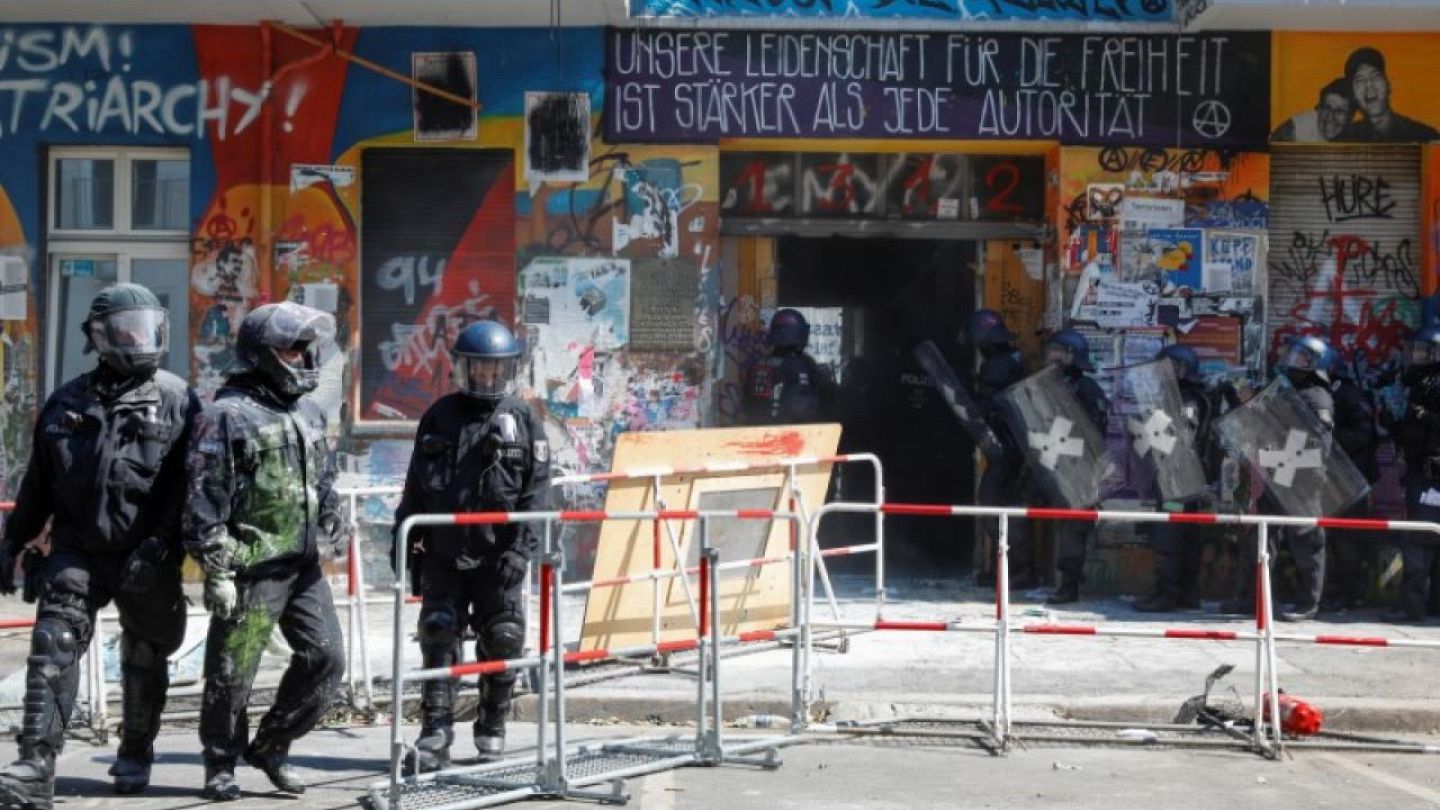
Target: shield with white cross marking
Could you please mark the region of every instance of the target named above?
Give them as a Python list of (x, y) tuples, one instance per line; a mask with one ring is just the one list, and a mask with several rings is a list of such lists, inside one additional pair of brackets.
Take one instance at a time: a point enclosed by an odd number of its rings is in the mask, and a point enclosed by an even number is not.
[(1187, 413), (1171, 361), (1163, 359), (1126, 368), (1122, 378), (1122, 407), (1129, 446), (1136, 457), (1153, 471), (1159, 501), (1184, 502), (1196, 499), (1208, 492), (1208, 484), (1195, 443), (1193, 417)]
[(1002, 391), (996, 398), (1014, 435), (1022, 446), (1029, 466), (1050, 502), (1070, 508), (1092, 508), (1101, 501), (1103, 482), (1114, 470), (1105, 437), (1089, 417), (1085, 408), (1066, 383), (1058, 366), (1051, 365)]
[(1215, 424), (1216, 435), (1228, 452), (1242, 459), (1263, 479), (1267, 497), (1284, 514), (1295, 516), (1334, 516), (1343, 512), (1367, 494), (1370, 485), (1331, 435), (1325, 424), (1287, 380), (1278, 378), (1247, 402), (1219, 418)]

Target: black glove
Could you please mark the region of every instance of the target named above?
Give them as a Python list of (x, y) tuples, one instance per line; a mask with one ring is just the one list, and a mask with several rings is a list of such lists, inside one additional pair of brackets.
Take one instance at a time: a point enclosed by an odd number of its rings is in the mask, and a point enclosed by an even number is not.
[(33, 604), (38, 601), (44, 581), (45, 557), (38, 548), (32, 546), (26, 548), (21, 554), (21, 566), (23, 573), (23, 582), (22, 601)]
[(120, 578), (118, 588), (121, 593), (134, 596), (142, 596), (151, 592), (158, 586), (166, 572), (167, 565), (171, 556), (167, 545), (157, 537), (148, 537), (126, 559)]
[(502, 588), (508, 590), (521, 584), (527, 576), (529, 559), (526, 555), (515, 549), (506, 549), (494, 557), (495, 573), (498, 581)]
[(1003, 458), (1005, 451), (1004, 447), (990, 430), (986, 430), (981, 435), (979, 443), (979, 448), (986, 459), (990, 461), (997, 461)]
[(23, 548), (6, 540), (0, 543), (0, 594), (9, 595), (16, 593), (16, 585), (14, 579), (16, 565)]

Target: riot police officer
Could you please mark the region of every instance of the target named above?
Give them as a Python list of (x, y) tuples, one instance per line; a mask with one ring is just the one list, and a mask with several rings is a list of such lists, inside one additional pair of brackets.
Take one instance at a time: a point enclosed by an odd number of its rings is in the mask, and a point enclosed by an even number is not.
[[(1335, 407), (1325, 360), (1331, 348), (1322, 338), (1310, 334), (1290, 339), (1281, 360), (1279, 368), (1332, 436), (1335, 425)], [(1325, 580), (1325, 533), (1323, 529), (1299, 529), (1287, 527), (1278, 530), (1290, 550), (1295, 566), (1298, 590), (1295, 602), (1290, 609), (1279, 613), (1279, 618), (1286, 621), (1312, 620), (1318, 613)]]
[[(1093, 371), (1088, 342), (1084, 335), (1072, 329), (1063, 329), (1052, 334), (1046, 344), (1046, 363), (1058, 365), (1063, 369), (1066, 383), (1083, 407), (1085, 416), (1089, 418), (1103, 436), (1107, 433), (1109, 403), (1102, 389), (1086, 372)], [(1047, 599), (1048, 604), (1066, 604), (1078, 601), (1086, 556), (1086, 546), (1094, 529), (1093, 525), (1072, 521), (1062, 521), (1057, 524), (1057, 567), (1060, 573), (1060, 585)]]
[[(1029, 369), (1015, 345), (1015, 336), (1007, 327), (1000, 313), (990, 309), (982, 309), (973, 313), (968, 328), (969, 342), (980, 352), (981, 360), (975, 379), (974, 398), (984, 420), (997, 440), (997, 446), (981, 448), (987, 460), (978, 487), (977, 500), (983, 506), (1016, 506), (1025, 504), (1029, 492), (1026, 483), (1024, 458), (995, 399), (999, 392), (1025, 378)], [(1010, 576), (1012, 589), (1023, 589), (1035, 586), (1034, 555), (1028, 521), (1009, 521), (1007, 539), (1010, 550)], [(986, 518), (981, 522), (992, 543), (998, 539), (998, 518)]]
[[(1199, 525), (1167, 522), (1152, 525), (1151, 540), (1154, 556), (1155, 587), (1150, 595), (1136, 603), (1135, 609), (1142, 612), (1166, 612), (1199, 607), (1199, 583), (1204, 547)], [(1211, 426), (1217, 409), (1215, 401), (1207, 391), (1200, 372), (1198, 355), (1191, 347), (1172, 343), (1158, 352), (1157, 359), (1169, 360), (1175, 371), (1185, 416), (1189, 422), (1194, 446), (1207, 481), (1213, 485), (1219, 477), (1219, 455), (1213, 445)], [(1197, 512), (1203, 504), (1204, 496), (1181, 503), (1163, 502), (1160, 507), (1169, 512), (1182, 511)]]
[(810, 334), (810, 326), (802, 314), (794, 309), (784, 308), (775, 312), (771, 319), (766, 339), (772, 353), (758, 361), (747, 371), (744, 412), (746, 424), (759, 425), (815, 422), (823, 418), (830, 403), (832, 383), (828, 375), (806, 351)]
[[(1372, 487), (1379, 481), (1380, 471), (1377, 454), (1379, 438), (1375, 411), (1368, 396), (1358, 383), (1350, 364), (1331, 346), (1323, 365), (1331, 378), (1334, 407), (1334, 438)], [(1369, 586), (1370, 564), (1376, 547), (1374, 534), (1352, 530), (1338, 533), (1330, 542), (1335, 564), (1330, 577), (1335, 587), (1335, 609), (1346, 610), (1358, 606), (1363, 602)], [(1342, 516), (1353, 518), (1370, 518), (1370, 498), (1368, 494)]]
[[(1440, 521), (1440, 328), (1430, 324), (1410, 336), (1402, 381), (1408, 392), (1406, 409), (1399, 426), (1399, 438), (1403, 448), (1406, 509), (1409, 520)], [(1440, 554), (1431, 539), (1407, 535), (1401, 542), (1403, 568), (1400, 605), (1385, 616), (1392, 621), (1422, 621), (1428, 612), (1440, 616)]]
[[(204, 605), (211, 611), (200, 727), (205, 776), (202, 797), (223, 802), (240, 796), (233, 772), (238, 758), (263, 771), (279, 791), (302, 794), (306, 785), (287, 761), (290, 744), (312, 728), (328, 706), (344, 668), (343, 639), (319, 557), (322, 543), (337, 556), (343, 547), (338, 498), (333, 488), (337, 470), (321, 407), (303, 396), (316, 388), (325, 354), (333, 347), (334, 321), (323, 312), (288, 301), (260, 306), (243, 319), (226, 382), (197, 421), (187, 460), (191, 483), (183, 527), (186, 547), (205, 573)], [(261, 655), (276, 625), (294, 651), (273, 702), (248, 746), (247, 702)]]
[(39, 603), (27, 665), (19, 760), (0, 771), (0, 807), (48, 808), (52, 806), (55, 764), (76, 699), (80, 659), (90, 643), (98, 609), (114, 600), (122, 626), (123, 726), (117, 759), (110, 771), (117, 794), (138, 793), (148, 785), (156, 735), (168, 688), (167, 658), (184, 641), (185, 609), (180, 583), (179, 501), (171, 495), (184, 481), (184, 448), (199, 401), (183, 380), (158, 366), (168, 344), (168, 314), (151, 290), (135, 284), (117, 284), (100, 291), (80, 327), (88, 351), (99, 353), (98, 367), (64, 384), (47, 400), (37, 419), (30, 461), (0, 547), (0, 592), (14, 593), (12, 577), (17, 556), (51, 521), (51, 551), (39, 572)]
[[(511, 394), (520, 346), (510, 331), (497, 321), (480, 321), (467, 326), (457, 337), (451, 354), (458, 391), (440, 398), (421, 417), (402, 497), (394, 516), (397, 528), (411, 514), (542, 510), (548, 505), (550, 453), (541, 423), (525, 403)], [(523, 585), (538, 534), (533, 523), (470, 527), (427, 527), (408, 538), (408, 567), (420, 573), (421, 608), (418, 632), (425, 667), (442, 667), (456, 663), (466, 626), (477, 635), (477, 660), (502, 660), (520, 657), (525, 639)], [(412, 767), (425, 771), (446, 766), (450, 758), (456, 682), (431, 679), (422, 688), (422, 729)], [(482, 677), (474, 740), (482, 760), (503, 755), (505, 730), (516, 675), (508, 671)]]

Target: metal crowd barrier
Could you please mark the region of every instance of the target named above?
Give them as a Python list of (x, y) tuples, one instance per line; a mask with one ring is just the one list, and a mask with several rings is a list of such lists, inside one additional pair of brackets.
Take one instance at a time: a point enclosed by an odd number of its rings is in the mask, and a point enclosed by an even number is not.
[[(373, 807), (394, 810), (422, 806), (457, 810), (488, 806), (531, 797), (582, 798), (611, 802), (625, 801), (621, 782), (632, 777), (686, 765), (749, 764), (769, 768), (779, 767), (776, 750), (787, 738), (765, 738), (727, 745), (723, 737), (723, 710), (718, 652), (722, 647), (794, 636), (795, 629), (720, 635), (719, 556), (709, 541), (709, 523), (715, 520), (786, 520), (803, 532), (805, 526), (796, 513), (745, 509), (617, 512), (582, 511), (413, 515), (401, 524), (399, 535), (403, 543), (416, 526), (542, 523), (540, 647), (538, 654), (520, 659), (405, 671), (403, 660), (403, 609), (406, 602), (406, 562), (401, 554), (394, 591), (394, 628), (392, 666), (392, 705), (399, 707), (406, 683), (516, 670), (535, 671), (538, 683), (537, 740), (534, 762), (521, 759), (449, 768), (422, 774), (405, 774), (405, 763), (414, 750), (404, 740), (402, 711), (392, 711), (389, 779), (372, 785), (368, 791)], [(697, 521), (700, 552), (696, 637), (621, 649), (566, 652), (563, 637), (561, 582), (566, 559), (554, 535), (557, 523), (601, 522), (606, 520)], [(565, 665), (617, 656), (643, 655), (692, 649), (699, 653), (695, 737), (687, 741), (676, 736), (615, 741), (571, 748), (565, 738)], [(810, 560), (802, 551), (792, 559), (792, 589), (800, 586), (800, 560)], [(611, 791), (599, 793), (585, 788), (610, 783)], [(553, 709), (553, 745), (546, 737)], [(798, 600), (792, 600), (792, 619), (797, 618)], [(798, 643), (791, 663), (801, 660)], [(759, 759), (748, 757), (759, 750), (766, 753)]]
[[(1276, 642), (1381, 647), (1440, 649), (1440, 641), (1365, 637), (1280, 635), (1274, 631), (1268, 533), (1271, 527), (1321, 528), (1389, 532), (1427, 532), (1440, 534), (1440, 524), (1420, 521), (1200, 513), (1156, 513), (1125, 511), (888, 503), (878, 506), (838, 502), (825, 505), (811, 517), (810, 533), (816, 533), (823, 518), (831, 513), (876, 511), (883, 515), (998, 518), (999, 528), (996, 549), (996, 618), (993, 626), (963, 625), (952, 622), (875, 622), (868, 630), (993, 632), (995, 637), (992, 719), (986, 732), (1002, 751), (1018, 740), (1013, 731), (1010, 641), (1012, 634), (1159, 638), (1177, 640), (1254, 641), (1256, 658), (1254, 704), (1256, 716), (1249, 745), (1258, 751), (1277, 758), (1286, 746), (1280, 726), (1279, 688), (1275, 654)], [(1069, 624), (1014, 624), (1010, 616), (1008, 522), (1013, 519), (1132, 523), (1170, 523), (1253, 526), (1257, 528), (1255, 627), (1253, 632), (1198, 628), (1151, 629)], [(792, 730), (806, 727), (811, 696), (808, 639), (812, 629), (827, 625), (809, 620), (813, 598), (813, 566), (802, 562), (800, 627), (805, 659), (800, 665), (804, 684), (799, 697), (807, 709), (792, 717)], [(1437, 753), (1436, 747), (1416, 745), (1410, 751)], [(1264, 717), (1275, 718), (1266, 737)]]

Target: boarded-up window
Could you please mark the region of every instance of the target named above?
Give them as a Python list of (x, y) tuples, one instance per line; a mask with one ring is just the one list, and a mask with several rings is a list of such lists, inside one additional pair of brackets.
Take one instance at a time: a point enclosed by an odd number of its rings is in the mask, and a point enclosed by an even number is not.
[(362, 260), (359, 418), (370, 420), (416, 420), (436, 398), (452, 389), (449, 348), (459, 330), (477, 319), (491, 316), (511, 325), (516, 288), (514, 258), (514, 159), (511, 150), (367, 149), (362, 159)]

